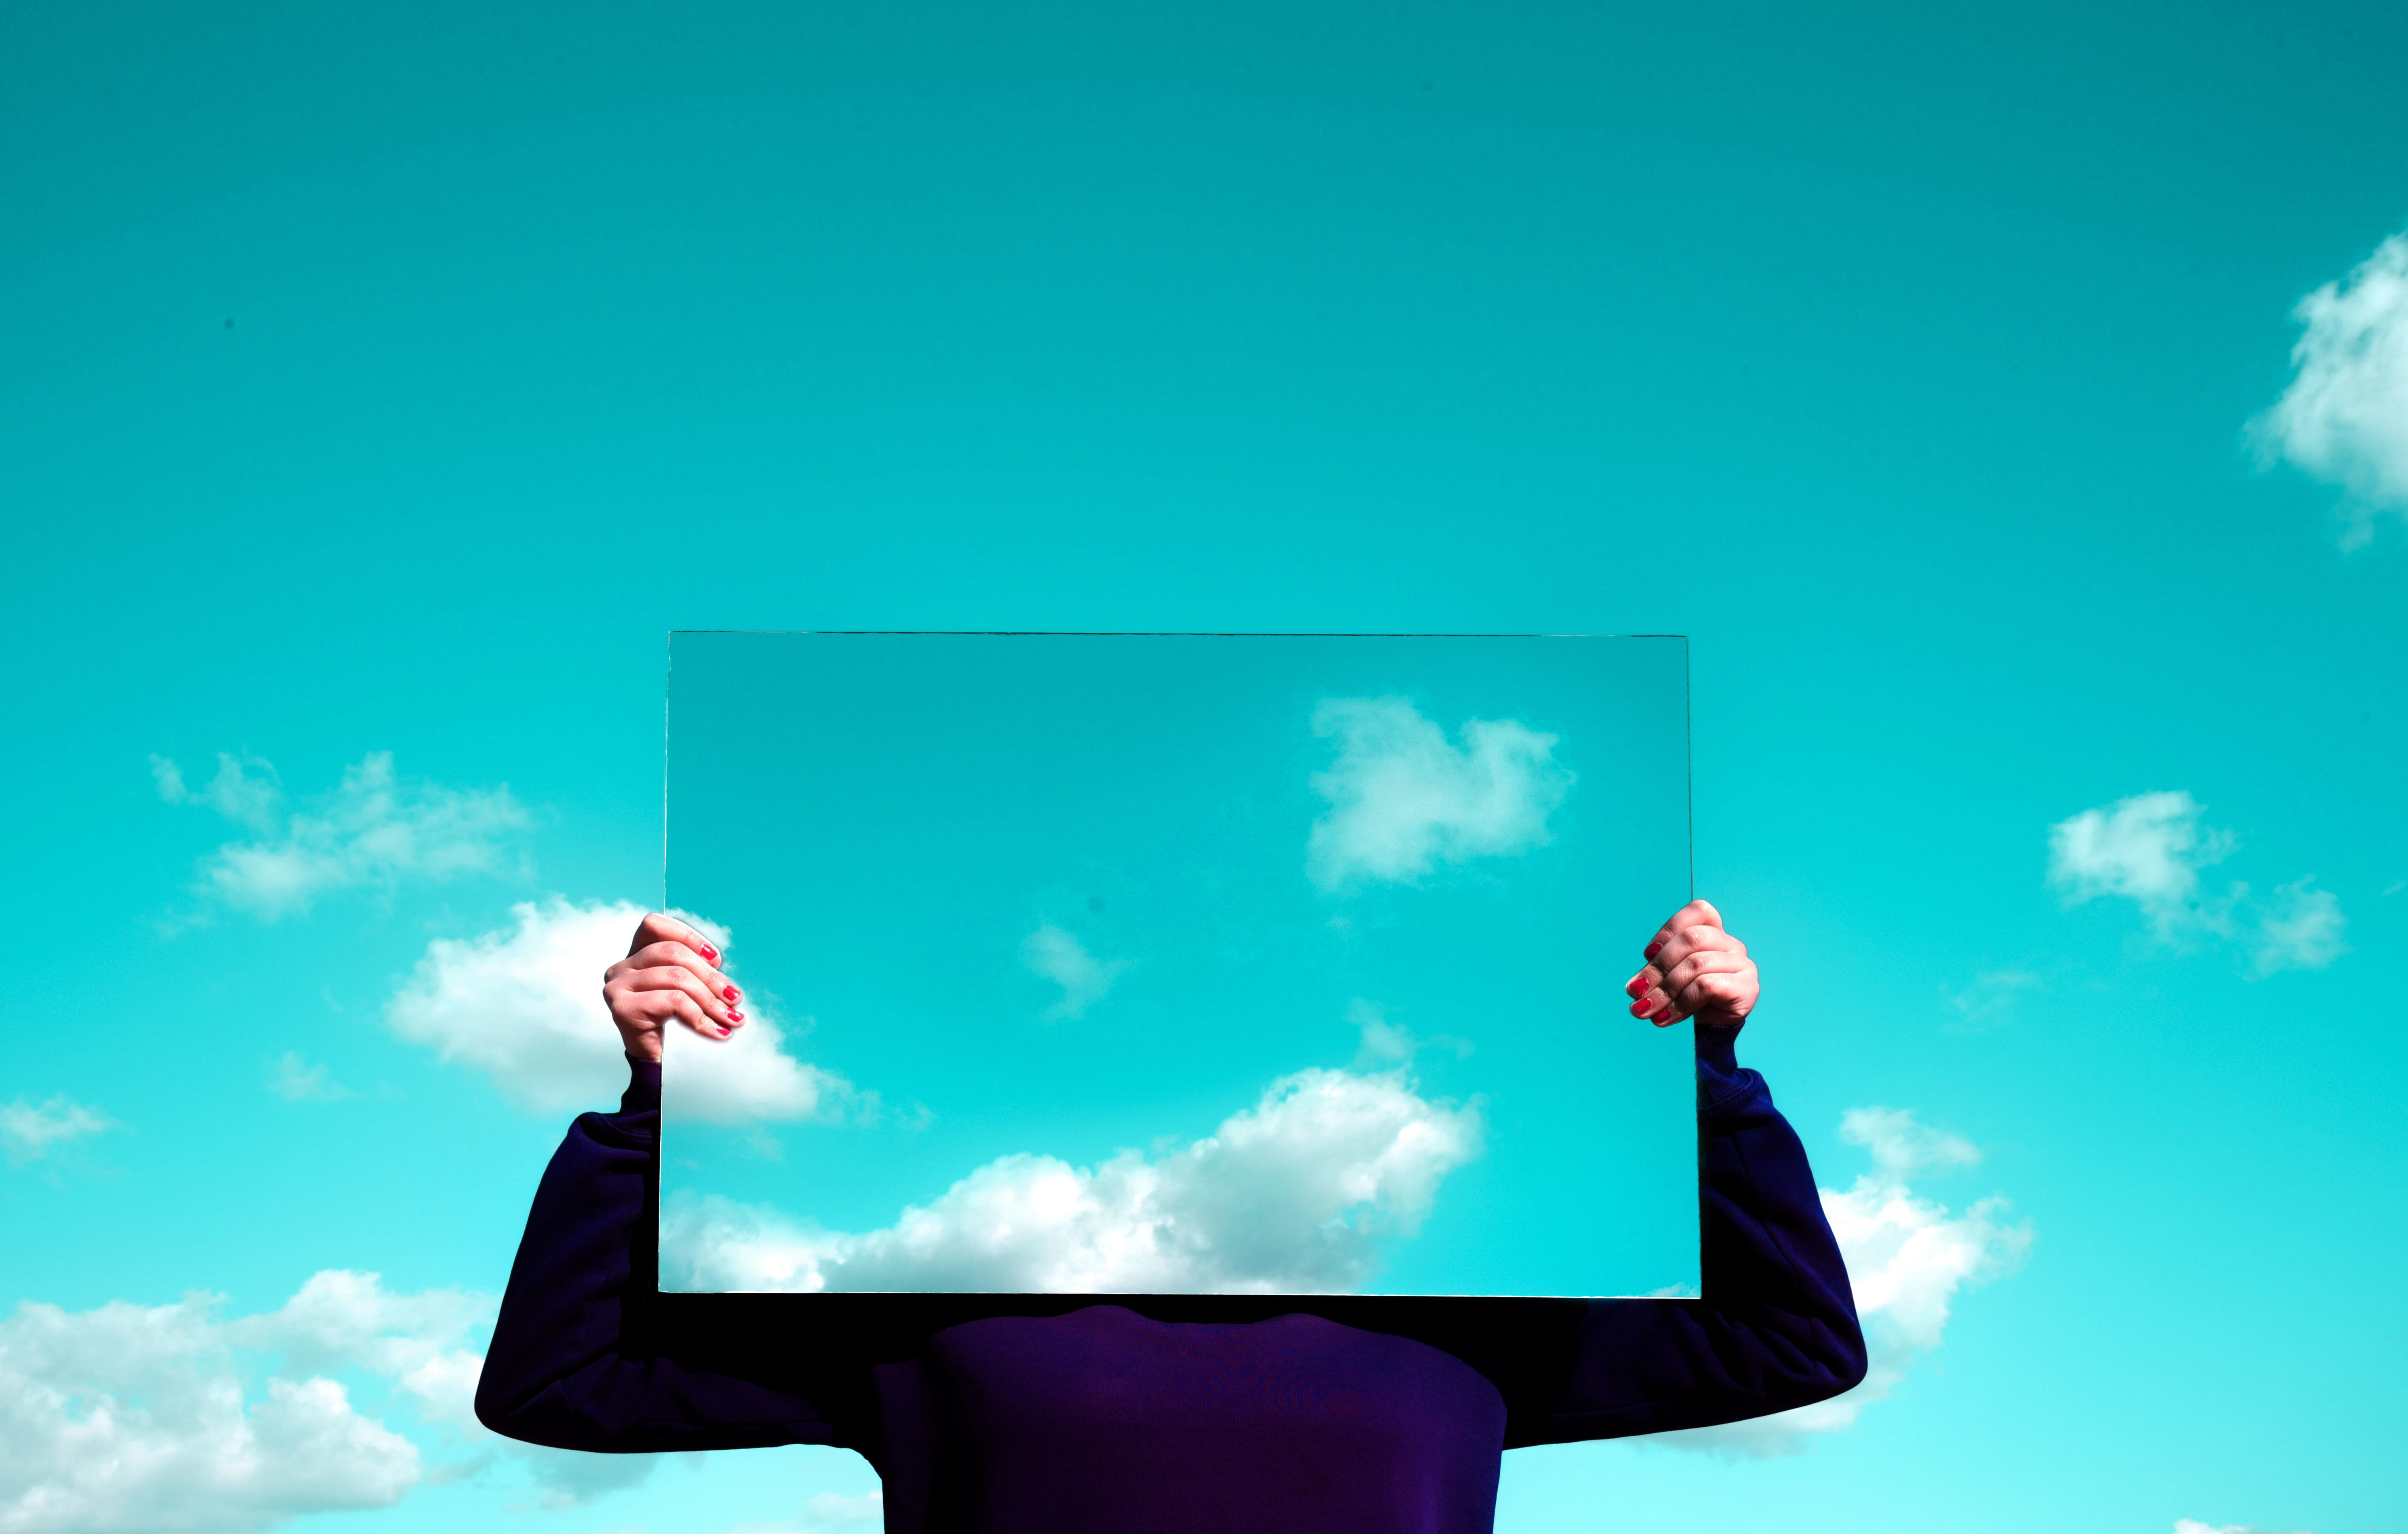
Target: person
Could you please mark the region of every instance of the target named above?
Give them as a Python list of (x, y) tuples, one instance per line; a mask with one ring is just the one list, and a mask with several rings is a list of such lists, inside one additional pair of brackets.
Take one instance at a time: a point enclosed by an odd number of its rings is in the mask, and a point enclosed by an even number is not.
[(603, 986), (633, 1073), (618, 1112), (580, 1116), (543, 1175), (513, 1268), (476, 1397), (477, 1415), (494, 1431), (540, 1445), (612, 1454), (828, 1443), (860, 1451), (881, 1473), (889, 1534), (1358, 1531), (1362, 1534), (1470, 1534), (1491, 1529), (1503, 1449), (1716, 1425), (1809, 1404), (1846, 1391), (1863, 1377), (1866, 1355), (1846, 1273), (1802, 1147), (1756, 1073), (1737, 1066), (1734, 1042), (1760, 994), (1756, 968), (1711, 904), (1695, 901), (1655, 933), (1628, 986), (1633, 1015), (1662, 1027), (1691, 1019), (1698, 1094), (1701, 1298), (1414, 1300), (1393, 1297), (999, 1297), (896, 1296), (824, 1297), (865, 1303), (852, 1325), (799, 1326), (787, 1296), (654, 1294), (659, 1062), (670, 1028), (722, 1041), (742, 1026), (741, 996), (705, 937), (666, 915), (648, 915)]

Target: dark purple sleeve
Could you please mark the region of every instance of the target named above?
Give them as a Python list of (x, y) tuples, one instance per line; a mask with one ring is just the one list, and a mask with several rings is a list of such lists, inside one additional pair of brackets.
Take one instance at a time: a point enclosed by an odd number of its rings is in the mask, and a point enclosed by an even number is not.
[(476, 1414), (488, 1427), (514, 1439), (560, 1448), (601, 1452), (655, 1452), (835, 1442), (838, 1437), (808, 1398), (774, 1382), (686, 1368), (648, 1347), (652, 1284), (651, 1163), (658, 1125), (659, 1066), (638, 1061), (619, 1113), (580, 1115), (545, 1170), (510, 1276), (476, 1396)]
[(1810, 1404), (1851, 1389), (1864, 1377), (1867, 1355), (1844, 1264), (1822, 1209), (1813, 1175), (1799, 1138), (1776, 1110), (1761, 1076), (1736, 1065), (1733, 1030), (1699, 1029), (1698, 1056), (1702, 1298), (1594, 1301), (1579, 1328), (1571, 1378), (1543, 1430), (1520, 1441), (1556, 1442), (1609, 1438), (1726, 1423)]

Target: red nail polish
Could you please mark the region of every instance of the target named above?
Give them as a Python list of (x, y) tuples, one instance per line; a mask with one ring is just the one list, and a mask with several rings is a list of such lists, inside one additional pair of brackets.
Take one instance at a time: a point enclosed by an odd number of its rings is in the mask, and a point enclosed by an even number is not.
[(1646, 1017), (1650, 1015), (1650, 1010), (1643, 999), (1633, 1002), (1630, 1009), (1632, 1015), (1639, 1017)]
[(733, 1023), (742, 1023), (744, 1016), (740, 1011), (731, 1011), (728, 1015), (729, 1021)]
[(716, 965), (720, 956), (717, 950), (706, 943), (699, 949), (706, 961)]
[(740, 996), (739, 988), (730, 985), (724, 988), (723, 995), (724, 999), (731, 1004), (735, 1003)]
[(1648, 988), (1643, 975), (1632, 979), (1626, 986), (1626, 994), (1635, 998), (1641, 995)]
[(1659, 939), (1649, 944), (1643, 952), (1643, 958), (1651, 962), (1665, 943)]

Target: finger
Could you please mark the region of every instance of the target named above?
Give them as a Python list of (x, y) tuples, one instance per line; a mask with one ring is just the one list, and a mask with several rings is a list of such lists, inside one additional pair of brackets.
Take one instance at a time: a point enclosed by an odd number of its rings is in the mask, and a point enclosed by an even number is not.
[(1719, 929), (1722, 925), (1721, 914), (1710, 903), (1700, 899), (1692, 899), (1662, 925), (1645, 948), (1643, 957), (1652, 960), (1657, 956), (1657, 952), (1679, 933), (1694, 926), (1704, 925)]
[(722, 996), (713, 994), (706, 982), (682, 965), (635, 970), (622, 978), (623, 988), (631, 992), (675, 990), (687, 996), (716, 1023), (730, 1026), (741, 1025), (744, 1014)]
[(732, 1030), (710, 1018), (693, 996), (681, 990), (655, 989), (629, 993), (625, 998), (627, 1010), (637, 1018), (659, 1029), (665, 1029), (671, 1021), (680, 1023), (699, 1036), (718, 1041), (730, 1038)]
[(1700, 977), (1713, 974), (1736, 974), (1753, 968), (1744, 955), (1715, 948), (1694, 953), (1667, 972), (1644, 971), (1632, 983), (1646, 978), (1652, 981), (1647, 989), (1634, 993), (1632, 1015), (1652, 1019), (1663, 1025), (1692, 1013), (1695, 1009), (1683, 1003), (1682, 997)]
[(1752, 976), (1743, 970), (1702, 974), (1676, 995), (1672, 1010), (1679, 1016), (1697, 1016), (1713, 1010), (1731, 1013), (1742, 1021), (1753, 1005), (1757, 989)]
[(1663, 972), (1656, 987), (1668, 996), (1676, 996), (1700, 975), (1717, 973), (1734, 973), (1751, 967), (1751, 962), (1743, 953), (1716, 949), (1707, 949), (1693, 953)]
[(702, 955), (708, 963), (716, 964), (720, 956), (718, 950), (702, 933), (683, 922), (664, 913), (647, 913), (639, 924), (629, 950), (631, 955), (640, 949), (654, 943), (666, 941), (684, 943)]
[(691, 971), (712, 993), (732, 1004), (740, 1002), (741, 989), (686, 942), (665, 939), (636, 951), (606, 971), (606, 982), (620, 975), (661, 967), (680, 966)]
[(1746, 954), (1746, 944), (1717, 926), (1697, 925), (1681, 929), (1669, 935), (1657, 948), (1650, 963), (1660, 972), (1669, 972), (1681, 963), (1700, 953), (1720, 952)]

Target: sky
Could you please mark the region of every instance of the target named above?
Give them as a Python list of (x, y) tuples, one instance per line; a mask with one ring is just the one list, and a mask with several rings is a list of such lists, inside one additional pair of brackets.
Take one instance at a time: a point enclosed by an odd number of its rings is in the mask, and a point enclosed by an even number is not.
[[(2399, 1007), (2380, 982), (2403, 946), (2401, 594), (2408, 578), (2408, 23), (2396, 7), (1079, 7), (87, 6), (0, 11), (0, 277), (15, 300), (0, 361), (0, 476), (13, 704), (5, 783), (15, 1045), (0, 1098), (0, 1530), (469, 1529), (717, 1534), (875, 1527), (874, 1478), (822, 1449), (608, 1461), (524, 1452), (479, 1433), (463, 1404), (535, 1180), (571, 1114), (616, 1089), (590, 1031), (591, 948), (660, 896), (665, 636), (692, 628), (1687, 634), (1687, 710), (1622, 721), (1633, 754), (1691, 735), (1697, 882), (1761, 963), (1766, 998), (1742, 1042), (1810, 1150), (1876, 1347), (1869, 1385), (1808, 1415), (1681, 1440), (1515, 1451), (1499, 1498), (1501, 1530), (2398, 1531), (2402, 1203)], [(1312, 1066), (1362, 1075), (1444, 1026), (1365, 1015)], [(774, 1106), (832, 1094), (803, 1043), (752, 1089)], [(1105, 980), (1044, 940), (1066, 1006)], [(1426, 716), (1461, 751), (1473, 707)]]

